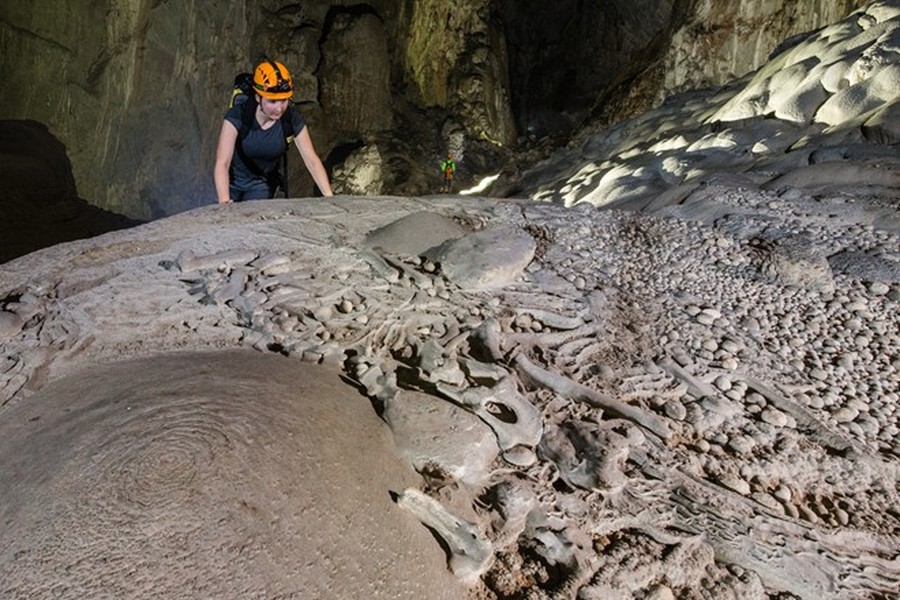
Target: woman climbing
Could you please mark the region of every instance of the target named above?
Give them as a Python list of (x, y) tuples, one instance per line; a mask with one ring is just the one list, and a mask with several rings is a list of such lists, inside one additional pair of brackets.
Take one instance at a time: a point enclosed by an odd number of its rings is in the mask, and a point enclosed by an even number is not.
[(279, 174), (278, 161), (288, 151), (291, 141), (295, 144), (307, 168), (323, 196), (333, 196), (327, 172), (315, 150), (304, 119), (292, 104), (293, 88), (291, 75), (282, 63), (265, 59), (256, 67), (252, 80), (251, 91), (243, 102), (234, 102), (226, 114), (220, 132), (214, 169), (214, 182), (219, 204), (273, 198), (277, 187), (285, 187), (280, 177), (287, 177), (287, 173)]

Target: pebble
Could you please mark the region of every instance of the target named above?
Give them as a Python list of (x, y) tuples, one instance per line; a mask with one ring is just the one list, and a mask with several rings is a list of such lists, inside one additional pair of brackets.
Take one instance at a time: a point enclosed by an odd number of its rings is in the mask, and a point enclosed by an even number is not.
[(702, 313), (697, 314), (695, 318), (698, 323), (709, 326), (715, 322), (715, 318), (711, 316), (704, 312), (700, 312)]
[(290, 257), (286, 255), (275, 253), (269, 253), (251, 262), (249, 266), (260, 270), (264, 274), (271, 274), (270, 269), (286, 265), (290, 262)]
[(862, 321), (859, 319), (854, 317), (849, 319), (844, 323), (844, 327), (850, 331), (857, 331), (862, 328)]
[(822, 501), (820, 498), (816, 498), (812, 503), (811, 508), (822, 521), (833, 524), (838, 524), (831, 511), (824, 506)]
[(304, 362), (319, 363), (323, 356), (322, 354), (314, 349), (304, 349), (301, 354), (301, 360)]
[(754, 391), (746, 395), (745, 399), (747, 403), (754, 404), (761, 406), (766, 406), (767, 403), (764, 396), (759, 393)]
[(530, 448), (520, 445), (504, 452), (503, 457), (506, 461), (515, 466), (526, 467), (531, 466), (536, 460), (536, 455)]
[(836, 392), (830, 390), (822, 394), (822, 400), (825, 406), (834, 406), (840, 403), (839, 402), (840, 398)]
[(858, 439), (864, 439), (866, 436), (863, 430), (858, 423), (854, 421), (844, 423), (844, 427)]
[(820, 368), (816, 367), (809, 370), (809, 377), (818, 381), (825, 381), (828, 377), (827, 372)]
[(847, 401), (846, 406), (854, 408), (860, 412), (869, 412), (869, 406), (868, 402), (860, 398), (856, 397), (852, 397)]
[(779, 500), (783, 502), (790, 502), (792, 495), (792, 490), (787, 486), (781, 483), (773, 492), (773, 496)]
[(724, 395), (728, 398), (735, 401), (740, 401), (743, 397), (743, 393), (740, 389), (736, 388), (732, 388), (724, 392)]
[(832, 418), (839, 423), (848, 423), (859, 417), (859, 411), (853, 407), (847, 406), (843, 406), (832, 414)]
[(745, 317), (740, 323), (740, 327), (744, 329), (752, 335), (758, 335), (760, 331), (760, 325), (758, 319), (753, 317)]
[(668, 417), (678, 421), (682, 421), (685, 419), (687, 412), (683, 403), (677, 400), (668, 400), (663, 407), (665, 413)]
[(874, 295), (878, 296), (885, 295), (890, 291), (890, 287), (886, 284), (880, 281), (872, 282), (869, 288), (869, 292)]
[(857, 300), (847, 304), (845, 307), (846, 310), (853, 312), (860, 313), (866, 311), (868, 307), (864, 300)]
[(675, 593), (667, 586), (661, 584), (656, 587), (646, 596), (646, 600), (675, 600)]
[(732, 386), (731, 380), (727, 376), (721, 375), (714, 380), (714, 384), (719, 390), (724, 392), (730, 390)]
[(799, 513), (798, 509), (794, 504), (790, 503), (785, 503), (783, 504), (786, 514), (793, 518), (799, 518)]
[(749, 483), (738, 475), (728, 473), (724, 473), (719, 478), (719, 482), (724, 486), (742, 495), (749, 495), (751, 491)]
[(838, 522), (842, 526), (848, 526), (850, 518), (848, 513), (844, 510), (840, 508), (836, 508), (835, 512), (835, 516)]
[(728, 447), (737, 453), (743, 455), (751, 453), (756, 444), (752, 438), (745, 435), (739, 434), (731, 437), (728, 442)]
[(738, 362), (735, 358), (731, 357), (726, 357), (721, 362), (722, 367), (728, 370), (736, 370), (738, 366)]
[(800, 505), (798, 509), (800, 517), (814, 524), (819, 523), (820, 519), (812, 509), (805, 505)]
[(735, 354), (741, 350), (743, 346), (739, 343), (733, 340), (729, 339), (725, 339), (721, 342), (720, 346), (722, 349), (730, 353)]
[(854, 353), (842, 353), (838, 358), (836, 362), (837, 365), (845, 369), (849, 370), (853, 368), (854, 361), (856, 354)]
[(767, 407), (762, 412), (760, 416), (763, 421), (777, 427), (784, 427), (787, 423), (787, 416), (781, 411), (771, 407)]
[(344, 299), (338, 306), (339, 311), (346, 314), (350, 313), (354, 307), (353, 303), (346, 299)]
[(767, 493), (761, 492), (755, 492), (750, 496), (760, 504), (773, 511), (780, 513), (784, 513), (784, 508), (777, 500)]
[(812, 396), (808, 398), (808, 405), (810, 408), (819, 409), (824, 408), (825, 402), (824, 404), (824, 399), (820, 396)]

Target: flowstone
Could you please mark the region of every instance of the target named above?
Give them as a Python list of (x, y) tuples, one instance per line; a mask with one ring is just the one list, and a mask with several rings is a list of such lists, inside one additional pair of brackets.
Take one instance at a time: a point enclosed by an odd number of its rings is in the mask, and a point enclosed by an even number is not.
[[(752, 248), (734, 236), (744, 231), (607, 213), (561, 213), (548, 207), (470, 201), (462, 218), (455, 203), (430, 202), (428, 209), (471, 223), (473, 216), (541, 234), (542, 250), (515, 280), (493, 290), (462, 291), (428, 260), (365, 246), (366, 233), (347, 228), (345, 215), (351, 211), (379, 229), (423, 208), (415, 202), (395, 200), (376, 207), (358, 200), (311, 203), (300, 216), (290, 203), (272, 202), (226, 214), (216, 208), (102, 242), (129, 251), (127, 258), (83, 243), (55, 249), (72, 267), (34, 279), (28, 256), (10, 266), (17, 283), (2, 288), (6, 354), (0, 368), (6, 411), (26, 406), (32, 391), (88, 362), (176, 349), (200, 338), (213, 347), (247, 346), (270, 353), (337, 368), (369, 398), (362, 410), (382, 417), (392, 431), (396, 454), (418, 471), (417, 482), (390, 489), (428, 527), (445, 532), (449, 556), (431, 538), (430, 549), (464, 579), (472, 599), (530, 592), (545, 597), (671, 593), (725, 598), (730, 591), (798, 591), (809, 581), (818, 594), (850, 599), (887, 592), (899, 578), (891, 551), (895, 493), (881, 484), (897, 477), (892, 441), (897, 421), (886, 402), (858, 398), (877, 372), (883, 394), (890, 394), (892, 364), (883, 353), (892, 343), (896, 303), (888, 289), (835, 275), (834, 299), (763, 276), (752, 265)], [(844, 345), (839, 368), (794, 369), (806, 348), (845, 343), (868, 341), (852, 358)], [(216, 231), (199, 249), (151, 242), (154, 235), (170, 236), (177, 223)], [(654, 262), (647, 241), (669, 244), (667, 260), (684, 266), (687, 273)], [(858, 389), (857, 397), (842, 403), (825, 392), (840, 384)], [(804, 345), (783, 342), (781, 325)], [(807, 315), (803, 329), (793, 324), (791, 313)], [(107, 308), (111, 296), (122, 300), (116, 315)], [(136, 243), (147, 244), (147, 256), (135, 252)], [(847, 324), (834, 335), (828, 322)]]

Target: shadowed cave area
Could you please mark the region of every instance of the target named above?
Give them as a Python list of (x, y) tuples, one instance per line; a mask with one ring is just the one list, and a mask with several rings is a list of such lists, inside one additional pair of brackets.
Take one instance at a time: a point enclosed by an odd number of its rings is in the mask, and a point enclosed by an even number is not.
[(0, 263), (58, 243), (90, 237), (110, 231), (138, 225), (140, 221), (97, 208), (78, 196), (70, 163), (63, 145), (44, 125), (33, 121), (0, 120), (0, 170), (3, 174), (4, 185), (0, 198), (0, 214), (4, 215), (0, 230)]

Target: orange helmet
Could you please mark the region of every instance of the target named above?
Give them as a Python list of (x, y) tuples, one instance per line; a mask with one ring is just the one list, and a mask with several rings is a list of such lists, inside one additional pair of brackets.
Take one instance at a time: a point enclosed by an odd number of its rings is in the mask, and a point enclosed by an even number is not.
[(281, 100), (293, 98), (293, 88), (292, 79), (290, 73), (282, 63), (266, 59), (256, 67), (253, 79), (253, 87), (257, 94), (263, 97), (273, 100)]

